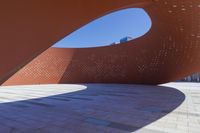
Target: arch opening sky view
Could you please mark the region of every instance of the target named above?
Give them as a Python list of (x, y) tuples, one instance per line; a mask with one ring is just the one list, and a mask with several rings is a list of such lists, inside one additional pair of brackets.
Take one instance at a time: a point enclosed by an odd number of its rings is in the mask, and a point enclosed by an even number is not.
[(130, 8), (111, 13), (95, 20), (75, 31), (69, 35), (65, 37), (53, 45), (53, 47), (68, 48), (77, 48), (92, 47), (96, 47), (109, 45), (113, 43), (114, 42), (119, 42), (119, 40), (127, 36), (134, 38), (132, 39), (142, 36), (146, 33), (148, 32), (151, 27), (151, 20), (149, 16), (143, 9), (139, 8)]

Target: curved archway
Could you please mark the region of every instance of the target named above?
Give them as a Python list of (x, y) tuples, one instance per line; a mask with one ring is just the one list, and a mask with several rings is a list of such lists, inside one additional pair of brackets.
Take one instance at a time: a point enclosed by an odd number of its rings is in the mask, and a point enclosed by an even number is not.
[[(25, 31), (19, 36), (15, 36), (9, 44), (15, 40), (17, 45), (10, 49), (9, 45), (4, 45), (1, 50), (2, 64), (2, 68), (0, 72), (2, 75), (1, 82), (5, 81), (7, 78), (40, 53), (43, 53), (36, 58), (21, 70), (15, 78), (13, 78), (23, 82), (17, 82), (20, 84), (25, 82), (25, 84), (38, 83), (83, 83), (87, 82), (98, 83), (129, 83), (152, 84), (158, 84), (176, 80), (200, 70), (199, 53), (199, 30), (198, 26), (199, 18), (198, 13), (200, 10), (199, 5), (200, 3), (195, 0), (182, 0), (181, 3), (168, 0), (163, 1), (151, 0), (153, 1), (141, 0), (136, 1), (134, 0), (118, 0), (113, 1), (104, 1), (97, 4), (96, 1), (91, 1), (77, 5), (70, 2), (69, 9), (61, 3), (57, 3), (59, 8), (63, 6), (62, 10), (58, 10), (55, 15), (55, 7), (55, 3), (43, 4), (44, 7), (49, 8), (48, 12), (45, 12), (41, 7), (39, 12), (43, 12), (42, 17), (38, 12), (34, 12), (33, 17), (27, 20), (34, 20), (33, 19), (35, 14), (39, 15), (40, 21), (37, 23), (31, 24), (26, 21), (27, 19), (17, 19), (16, 21), (23, 21), (28, 23), (21, 23), (26, 25), (21, 25), (22, 28), (31, 25), (31, 30)], [(125, 43), (122, 45), (98, 47), (99, 48), (86, 48), (82, 49), (76, 48), (68, 49), (51, 48), (43, 52), (43, 51), (61, 37), (68, 34), (98, 17), (120, 9), (130, 8), (131, 7), (143, 7), (152, 19), (152, 28), (148, 33), (141, 37)], [(66, 14), (63, 15), (63, 11), (71, 11), (68, 16), (70, 19), (65, 18)], [(10, 53), (7, 62), (4, 58), (9, 49)], [(2, 36), (8, 35), (9, 37), (6, 41), (10, 41), (10, 35), (1, 31)], [(176, 7), (180, 7), (184, 5), (186, 10), (182, 10)], [(31, 37), (35, 37), (30, 40), (32, 40), (31, 45), (27, 45)], [(32, 13), (28, 10), (21, 18), (26, 17), (28, 11)], [(41, 21), (46, 23), (42, 25), (38, 25)], [(25, 35), (25, 40), (19, 38)], [(28, 79), (30, 77), (30, 81), (23, 80), (24, 78)], [(31, 7), (34, 7), (37, 3), (35, 5), (31, 3)], [(1, 42), (2, 44), (6, 44), (9, 42)], [(33, 11), (36, 8), (29, 8)], [(16, 10), (16, 13), (23, 13)], [(28, 76), (18, 76), (21, 74)], [(80, 21), (76, 22), (77, 17)], [(14, 83), (12, 79), (10, 84)], [(9, 60), (13, 61), (8, 64)], [(46, 62), (48, 58), (50, 62)], [(68, 26), (65, 25), (68, 21)], [(78, 8), (80, 10), (76, 12)], [(6, 39), (0, 39), (1, 41)], [(147, 3), (150, 5), (146, 6)], [(24, 53), (20, 51), (25, 51)]]
[(101, 17), (95, 20), (75, 31), (69, 35), (65, 37), (52, 46), (58, 48), (76, 48), (95, 47), (106, 46), (115, 44), (119, 44), (125, 42), (141, 37), (149, 31), (151, 27), (151, 19), (144, 9), (140, 8), (130, 8), (117, 11), (116, 11)]

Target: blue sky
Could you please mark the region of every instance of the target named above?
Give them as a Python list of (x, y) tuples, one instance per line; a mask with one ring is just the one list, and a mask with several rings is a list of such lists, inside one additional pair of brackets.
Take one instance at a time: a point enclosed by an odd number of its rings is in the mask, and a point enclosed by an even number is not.
[(88, 47), (92, 47), (103, 46), (108, 45), (114, 42), (119, 42), (120, 39), (126, 36), (129, 36), (135, 38), (139, 37), (145, 34), (150, 29), (151, 25), (151, 20), (147, 13), (142, 9), (140, 8), (131, 8), (129, 9), (121, 10), (104, 16), (91, 22), (88, 24), (75, 31), (69, 35), (65, 37), (56, 43), (53, 47), (58, 47), (75, 48)]

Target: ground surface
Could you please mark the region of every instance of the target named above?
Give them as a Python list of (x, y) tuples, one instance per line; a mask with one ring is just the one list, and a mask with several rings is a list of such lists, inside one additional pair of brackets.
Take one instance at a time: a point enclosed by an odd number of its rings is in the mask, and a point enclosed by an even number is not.
[(0, 87), (0, 133), (128, 133), (132, 132), (141, 133), (163, 133), (167, 132), (174, 133), (199, 133), (200, 125), (200, 84), (186, 83), (170, 83), (165, 85), (157, 86), (127, 85), (109, 84), (93, 84), (71, 85), (48, 85), (16, 86)]

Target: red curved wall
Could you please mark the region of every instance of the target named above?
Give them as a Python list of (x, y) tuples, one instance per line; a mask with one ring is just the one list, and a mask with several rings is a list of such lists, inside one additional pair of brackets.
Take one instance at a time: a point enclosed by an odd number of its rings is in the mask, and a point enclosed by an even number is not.
[[(51, 48), (40, 55), (5, 82), (4, 85), (19, 84), (57, 83), (83, 83), (88, 82), (119, 83), (131, 83), (154, 84), (163, 83), (179, 79), (187, 75), (200, 71), (200, 17), (200, 0), (154, 0), (150, 1), (140, 0), (114, 0), (108, 1), (104, 0), (100, 2), (93, 0), (84, 1), (80, 0), (72, 1), (65, 3), (72, 6), (68, 8), (60, 8), (56, 15), (45, 14), (47, 11), (52, 11), (57, 6), (64, 3), (58, 1), (54, 7), (51, 2), (47, 5), (40, 5), (36, 8), (43, 9), (40, 7), (44, 6), (43, 10), (39, 11), (47, 16), (48, 18), (37, 20), (39, 26), (35, 28), (38, 34), (42, 35), (41, 37), (35, 36), (24, 36), (28, 38), (30, 48), (19, 43), (20, 49), (16, 52), (20, 56), (11, 56), (14, 58), (14, 62), (10, 62), (11, 59), (1, 63), (9, 68), (14, 68), (7, 72), (7, 69), (1, 69), (0, 74), (3, 82), (11, 75), (18, 70), (27, 62), (52, 44), (57, 40), (63, 36), (70, 33), (81, 26), (102, 15), (112, 11), (129, 7), (143, 7), (151, 17), (153, 26), (150, 31), (142, 37), (123, 44), (97, 48), (73, 49), (61, 49)], [(63, 17), (63, 12), (67, 14), (67, 16), (72, 17), (66, 21)], [(31, 33), (30, 35), (34, 34), (29, 31), (24, 31), (23, 34)], [(20, 61), (22, 65), (19, 67), (15, 67)], [(38, 3), (33, 2), (33, 7), (37, 5)], [(66, 24), (60, 22), (61, 20), (65, 20)], [(45, 23), (44, 28), (39, 23)], [(49, 24), (58, 24), (56, 25), (48, 25), (50, 20), (52, 20)], [(40, 32), (39, 28), (45, 30)], [(33, 41), (35, 38), (39, 43)], [(41, 34), (46, 32), (46, 36)], [(7, 53), (4, 52), (4, 58)], [(30, 18), (30, 20), (34, 20), (34, 18)]]
[(3, 85), (15, 85), (32, 84), (59, 83), (62, 78), (62, 77), (70, 62), (73, 54), (73, 49), (66, 49), (54, 48), (50, 48), (48, 49), (24, 67), (21, 69), (5, 82), (4, 81)]

